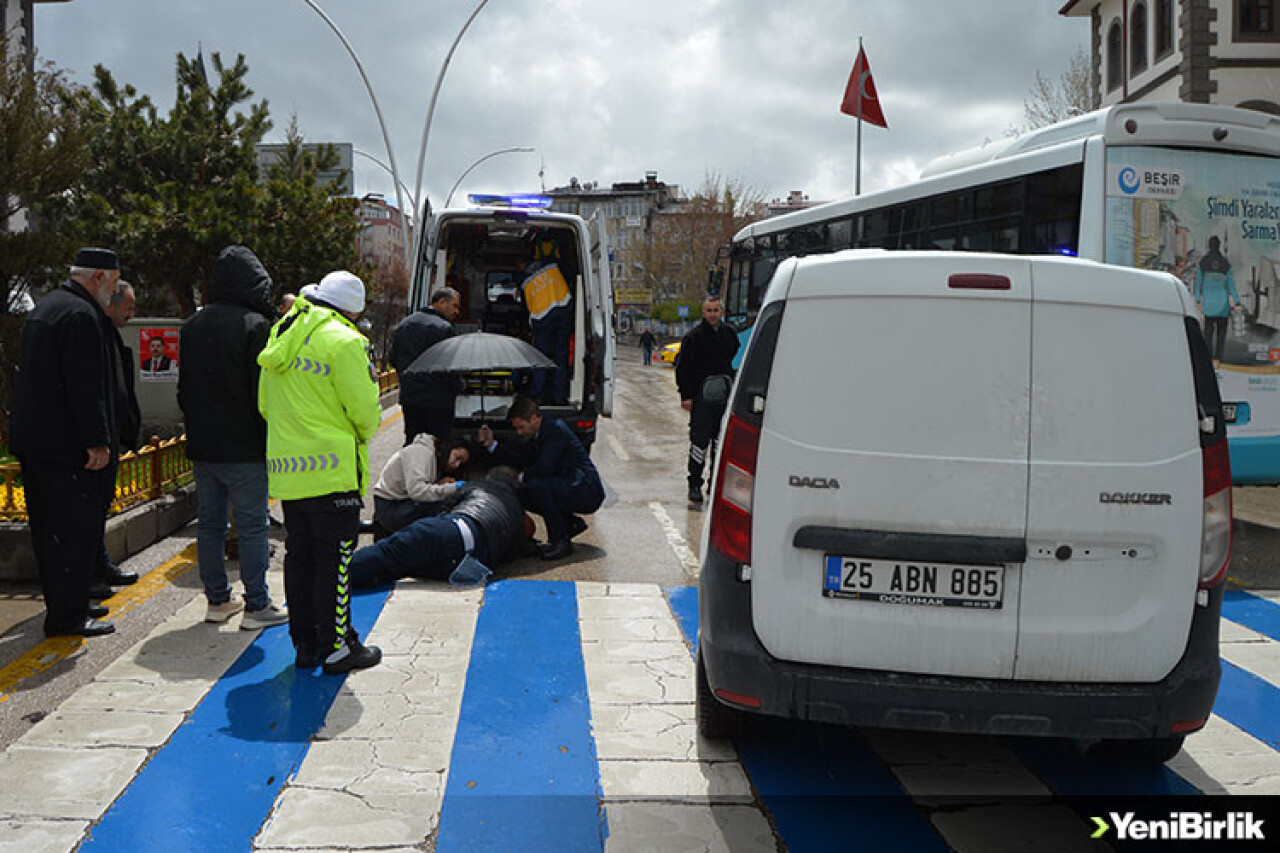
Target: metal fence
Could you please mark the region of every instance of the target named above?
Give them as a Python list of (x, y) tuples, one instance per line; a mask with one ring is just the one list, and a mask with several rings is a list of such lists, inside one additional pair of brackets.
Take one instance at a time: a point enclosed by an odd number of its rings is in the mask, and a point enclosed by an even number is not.
[[(192, 466), (186, 455), (186, 435), (166, 440), (155, 438), (137, 452), (128, 452), (120, 458), (117, 472), (115, 495), (110, 512), (114, 514), (159, 497), (192, 481)], [(27, 517), (20, 465), (16, 463), (0, 464), (0, 477), (4, 478), (0, 490), (0, 521), (25, 521)]]

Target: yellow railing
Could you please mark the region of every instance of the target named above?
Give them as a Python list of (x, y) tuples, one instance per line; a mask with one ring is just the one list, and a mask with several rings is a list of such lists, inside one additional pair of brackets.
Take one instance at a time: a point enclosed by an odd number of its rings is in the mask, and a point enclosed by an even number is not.
[[(156, 498), (192, 480), (192, 466), (185, 453), (186, 436), (163, 440), (155, 438), (136, 453), (130, 451), (120, 458), (117, 474), (115, 495), (110, 513), (116, 513)], [(21, 469), (17, 463), (0, 465), (0, 477), (4, 478), (0, 490), (0, 520), (26, 521), (26, 504), (21, 479)]]
[(385, 394), (399, 386), (398, 375), (395, 370), (390, 370), (378, 374), (379, 394)]

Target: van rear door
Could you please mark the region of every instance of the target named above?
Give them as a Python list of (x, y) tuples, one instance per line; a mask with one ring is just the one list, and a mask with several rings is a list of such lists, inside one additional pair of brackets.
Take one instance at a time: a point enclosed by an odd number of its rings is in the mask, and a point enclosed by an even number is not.
[(589, 261), (590, 279), (586, 287), (591, 334), (602, 349), (598, 356), (597, 373), (597, 403), (599, 415), (612, 416), (614, 389), (614, 365), (616, 341), (616, 331), (613, 325), (613, 306), (611, 276), (612, 251), (609, 244), (607, 222), (602, 212), (597, 210), (588, 222)]
[[(1028, 260), (930, 253), (911, 256), (842, 254), (806, 259), (796, 266), (775, 351), (758, 452), (752, 516), (752, 604), (755, 631), (766, 649), (779, 659), (834, 666), (973, 677), (1011, 677), (1014, 670), (1019, 592), (1018, 555), (983, 549), (984, 544), (1025, 546), (1030, 397), (1031, 295)], [(840, 595), (825, 590), (829, 566), (839, 573)]]
[(1038, 260), (1034, 269), (1031, 436), (1027, 563), (1023, 573), (1016, 678), (1028, 680), (1146, 682), (1161, 680), (1181, 657), (1186, 644), (1196, 591), (1202, 521), (1202, 463), (1197, 429), (1196, 404), (1179, 281), (1121, 268)]

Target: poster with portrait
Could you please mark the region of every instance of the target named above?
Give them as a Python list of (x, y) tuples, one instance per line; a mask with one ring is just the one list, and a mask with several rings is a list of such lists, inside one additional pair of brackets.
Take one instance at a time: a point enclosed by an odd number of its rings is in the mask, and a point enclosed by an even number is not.
[(179, 328), (140, 328), (139, 333), (139, 356), (140, 362), (139, 377), (142, 382), (167, 381), (176, 381), (178, 374), (179, 344)]

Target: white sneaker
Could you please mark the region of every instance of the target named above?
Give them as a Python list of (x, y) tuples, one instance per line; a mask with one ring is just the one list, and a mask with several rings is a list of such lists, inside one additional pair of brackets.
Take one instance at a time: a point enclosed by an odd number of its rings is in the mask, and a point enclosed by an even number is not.
[(220, 604), (208, 604), (207, 611), (204, 621), (208, 623), (223, 623), (244, 609), (244, 601), (234, 597)]
[(255, 630), (285, 624), (289, 622), (289, 615), (286, 609), (272, 603), (262, 608), (246, 610), (239, 627), (244, 630)]

